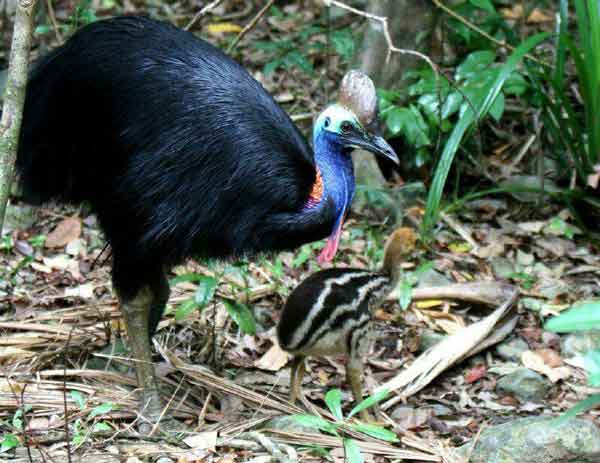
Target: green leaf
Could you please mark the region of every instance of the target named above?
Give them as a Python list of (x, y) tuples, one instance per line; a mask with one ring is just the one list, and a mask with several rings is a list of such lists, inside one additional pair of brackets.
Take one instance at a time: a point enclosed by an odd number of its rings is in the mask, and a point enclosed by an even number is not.
[(318, 416), (311, 415), (305, 414), (299, 414), (297, 415), (292, 415), (292, 417), (299, 425), (304, 426), (309, 428), (323, 431), (333, 435), (338, 436), (337, 429), (335, 425), (324, 419)]
[(325, 396), (325, 401), (328, 407), (337, 421), (343, 421), (343, 416), (341, 403), (342, 401), (342, 392), (338, 389), (329, 390)]
[(245, 334), (255, 335), (256, 331), (256, 324), (251, 310), (244, 304), (224, 299), (223, 302), (228, 312), (234, 321)]
[(306, 58), (303, 54), (296, 50), (292, 50), (283, 57), (284, 64), (288, 65), (294, 65), (303, 71), (308, 74), (312, 74), (314, 70), (312, 63)]
[(550, 331), (562, 333), (568, 332), (585, 330), (600, 329), (600, 301), (587, 302), (576, 304), (572, 308), (549, 320), (545, 324), (545, 329)]
[(588, 352), (584, 357), (585, 367), (587, 371), (588, 375), (588, 380), (589, 384), (593, 387), (600, 387), (600, 351), (597, 350)]
[(401, 283), (400, 290), (399, 304), (403, 310), (407, 310), (410, 305), (412, 298), (412, 284), (408, 280), (404, 279)]
[(593, 408), (600, 404), (600, 394), (593, 394), (577, 404), (557, 418), (555, 422), (558, 425), (562, 424), (567, 421), (573, 418), (577, 415)]
[[(500, 70), (493, 84), (488, 90), (486, 97), (477, 110), (475, 115), (470, 107), (459, 119), (445, 145), (433, 178), (428, 195), (425, 215), (422, 222), (422, 232), (425, 237), (430, 237), (431, 232), (439, 217), (441, 198), (448, 175), (456, 153), (466, 131), (472, 126), (474, 121), (483, 117), (488, 113), (492, 104), (500, 92), (505, 81), (513, 71), (524, 55), (548, 37), (548, 33), (542, 33), (530, 37), (517, 47)], [(489, 59), (489, 55), (483, 59), (475, 60), (479, 65)], [(468, 72), (463, 69), (463, 73)]]
[(355, 440), (347, 438), (346, 437), (343, 441), (344, 444), (345, 460), (346, 463), (364, 463), (364, 459), (359, 446), (358, 445)]
[(101, 421), (101, 422), (96, 423), (93, 428), (93, 431), (96, 432), (108, 432), (112, 430), (112, 428), (105, 422)]
[(34, 33), (36, 35), (43, 35), (49, 33), (52, 29), (50, 25), (47, 25), (43, 24), (45, 25), (40, 25), (35, 28)]
[(355, 423), (357, 424), (352, 424), (352, 428), (356, 429), (356, 430), (375, 438), (389, 442), (398, 442), (398, 439), (395, 433), (380, 426), (372, 424), (366, 423)]
[(494, 51), (484, 50), (482, 51), (477, 51), (469, 54), (461, 64), (457, 67), (455, 75), (456, 80), (464, 80), (473, 77), (477, 78), (480, 73), (488, 68), (494, 62), (496, 57)]
[(207, 276), (203, 276), (203, 278), (199, 280), (197, 290), (194, 298), (200, 309), (203, 308), (212, 300), (216, 290), (218, 283), (216, 278)]
[(184, 319), (195, 310), (200, 306), (197, 303), (194, 298), (190, 298), (182, 303), (176, 308), (175, 315), (175, 320), (180, 321)]
[(353, 35), (349, 29), (345, 29), (332, 32), (330, 36), (332, 44), (337, 54), (346, 60), (350, 60), (353, 56), (355, 51), (355, 43)]
[(350, 412), (347, 419), (349, 419), (358, 413), (372, 406), (385, 399), (390, 391), (384, 389), (373, 395), (365, 399), (355, 406)]
[(70, 394), (72, 398), (76, 403), (79, 409), (82, 410), (85, 408), (87, 400), (81, 392), (76, 390), (74, 390), (70, 392)]
[(17, 447), (19, 445), (19, 441), (17, 437), (13, 434), (9, 433), (5, 433), (2, 437), (2, 441), (0, 443), (0, 453), (2, 453), (7, 452), (7, 451)]
[(281, 59), (275, 59), (265, 64), (264, 69), (263, 67), (263, 72), (266, 76), (270, 74), (276, 70), (283, 62), (283, 60)]
[(504, 111), (505, 104), (504, 94), (500, 93), (490, 108), (489, 114), (498, 122), (501, 118)]
[(201, 280), (201, 279), (205, 277), (206, 276), (198, 273), (192, 272), (193, 273), (188, 273), (180, 275), (177, 276), (170, 280), (170, 286), (175, 286), (180, 283), (185, 282), (197, 282)]
[(110, 402), (106, 402), (94, 407), (90, 413), (89, 417), (91, 418), (108, 413), (116, 408), (114, 404)]
[(496, 10), (490, 0), (469, 0), (471, 4), (479, 8), (491, 13), (495, 13)]

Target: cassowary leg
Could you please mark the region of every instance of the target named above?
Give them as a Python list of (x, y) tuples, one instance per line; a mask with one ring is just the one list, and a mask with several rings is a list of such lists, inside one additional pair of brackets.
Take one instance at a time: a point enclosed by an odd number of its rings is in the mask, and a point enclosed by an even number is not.
[[(362, 358), (360, 356), (352, 355), (349, 360), (346, 369), (347, 380), (350, 383), (356, 405), (362, 401), (362, 390), (363, 368)], [(361, 417), (364, 421), (371, 422), (372, 418), (366, 409), (361, 411)]]
[(290, 377), (290, 402), (293, 403), (301, 396), (302, 382), (305, 370), (305, 357), (301, 355), (296, 355), (292, 362)]
[(163, 408), (160, 398), (158, 383), (155, 376), (149, 332), (150, 326), (150, 310), (155, 298), (152, 290), (148, 287), (143, 287), (133, 298), (127, 299), (121, 298), (121, 309), (127, 325), (128, 341), (132, 359), (135, 363), (135, 367), (138, 385), (141, 389), (141, 413), (147, 420), (154, 421), (159, 417)]

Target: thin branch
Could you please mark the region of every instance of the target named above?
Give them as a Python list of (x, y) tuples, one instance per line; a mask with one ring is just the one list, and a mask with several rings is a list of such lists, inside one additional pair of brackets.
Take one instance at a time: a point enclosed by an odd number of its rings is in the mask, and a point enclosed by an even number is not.
[(55, 12), (52, 4), (52, 0), (47, 0), (47, 8), (49, 17), (52, 24), (53, 28), (57, 41), (61, 44), (65, 41), (60, 31), (60, 29), (56, 19)]
[(37, 0), (20, 0), (18, 4), (11, 47), (9, 66), (3, 109), (0, 119), (0, 233), (3, 226), (5, 213), (13, 177), (14, 164), (17, 154), (26, 90), (29, 55), (32, 40), (33, 18), (33, 11)]
[(345, 4), (337, 0), (323, 0), (326, 6), (330, 7), (332, 5), (368, 19), (379, 22), (382, 25), (384, 37), (388, 48), (387, 52), (386, 63), (389, 62), (392, 53), (396, 53), (415, 56), (427, 62), (434, 72), (437, 79), (438, 73), (438, 68), (428, 56), (415, 50), (403, 49), (396, 47), (393, 42), (389, 29), (388, 18), (383, 16), (378, 16), (355, 8)]
[(183, 29), (187, 31), (202, 17), (218, 6), (223, 0), (214, 0), (214, 1), (210, 3), (200, 10), (192, 19), (187, 25), (187, 26)]
[[(514, 52), (515, 48), (504, 41), (501, 41), (495, 38), (465, 18), (446, 6), (439, 0), (433, 0), (433, 2), (436, 6), (455, 19), (500, 47), (504, 47)], [(546, 67), (551, 67), (549, 64), (529, 54), (525, 54), (525, 57), (537, 63)]]
[(270, 7), (274, 4), (275, 0), (269, 0), (266, 5), (262, 8), (242, 30), (227, 49), (227, 54), (230, 54), (235, 48), (239, 42), (257, 23)]

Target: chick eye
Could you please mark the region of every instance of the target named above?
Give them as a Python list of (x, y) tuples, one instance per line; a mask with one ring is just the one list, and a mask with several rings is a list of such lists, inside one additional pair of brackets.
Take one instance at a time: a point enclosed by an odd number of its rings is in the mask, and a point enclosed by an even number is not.
[(330, 124), (330, 118), (328, 117), (326, 117), (324, 121), (324, 127), (328, 127)]
[(352, 127), (351, 123), (347, 121), (343, 121), (340, 127), (342, 132), (345, 133), (347, 133), (351, 131)]

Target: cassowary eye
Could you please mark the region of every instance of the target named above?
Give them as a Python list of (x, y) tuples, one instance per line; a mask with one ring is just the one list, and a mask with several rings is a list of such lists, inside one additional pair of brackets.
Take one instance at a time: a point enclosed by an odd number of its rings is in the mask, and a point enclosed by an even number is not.
[(352, 128), (352, 124), (350, 122), (346, 121), (343, 121), (340, 127), (342, 132), (345, 133), (346, 133), (350, 132)]

